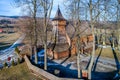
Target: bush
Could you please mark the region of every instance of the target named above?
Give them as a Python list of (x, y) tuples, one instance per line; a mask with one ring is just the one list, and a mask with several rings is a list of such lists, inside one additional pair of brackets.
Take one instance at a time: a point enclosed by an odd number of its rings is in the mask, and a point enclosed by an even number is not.
[(21, 62), (20, 58), (19, 57), (17, 63), (20, 64)]
[(25, 61), (24, 58), (21, 58), (21, 63), (23, 63)]
[(4, 67), (7, 67), (8, 65), (6, 61), (4, 64)]
[(20, 51), (17, 46), (15, 49), (15, 51), (18, 55), (20, 52)]
[(14, 60), (13, 59), (11, 64), (12, 64), (13, 67), (15, 64)]

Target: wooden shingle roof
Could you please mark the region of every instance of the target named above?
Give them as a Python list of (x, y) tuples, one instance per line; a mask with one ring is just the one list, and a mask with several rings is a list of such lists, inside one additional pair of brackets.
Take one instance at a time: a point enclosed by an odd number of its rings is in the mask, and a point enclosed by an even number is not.
[(54, 44), (51, 44), (47, 47), (50, 48), (55, 52), (63, 52), (68, 50), (69, 48), (69, 44), (67, 43), (56, 43), (58, 44), (52, 43)]
[(57, 20), (66, 20), (62, 15), (62, 14), (60, 10), (59, 6), (58, 5), (58, 9), (55, 16), (52, 20), (52, 21)]

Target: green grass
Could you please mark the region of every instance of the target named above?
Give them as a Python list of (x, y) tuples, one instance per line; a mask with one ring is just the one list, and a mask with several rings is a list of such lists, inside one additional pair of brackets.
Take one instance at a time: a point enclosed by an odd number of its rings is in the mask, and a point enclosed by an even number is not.
[(37, 77), (31, 73), (27, 66), (28, 65), (24, 62), (18, 65), (14, 66), (13, 66), (9, 68), (4, 68), (1, 70), (0, 71), (0, 80), (43, 80), (39, 78), (41, 77)]

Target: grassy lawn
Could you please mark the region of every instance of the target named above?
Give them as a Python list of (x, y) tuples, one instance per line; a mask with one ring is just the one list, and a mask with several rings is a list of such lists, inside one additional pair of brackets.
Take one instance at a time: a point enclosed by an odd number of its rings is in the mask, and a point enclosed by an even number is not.
[(114, 58), (114, 57), (111, 47), (109, 48), (101, 48), (103, 49), (99, 48), (96, 50), (96, 55), (100, 55), (102, 57)]
[[(105, 57), (114, 59), (114, 57), (113, 52), (111, 47), (107, 48), (101, 48), (103, 49), (100, 48), (96, 49), (96, 55), (100, 55), (101, 57)], [(116, 49), (115, 51), (118, 58), (119, 60), (120, 58), (120, 51), (119, 53)]]
[(4, 68), (1, 70), (0, 71), (0, 80), (43, 80), (41, 79), (38, 77), (37, 77), (30, 72), (28, 68), (26, 63), (24, 62), (18, 65), (14, 66), (13, 66), (9, 68)]
[(18, 33), (8, 33), (10, 34), (4, 33), (0, 33), (0, 50), (10, 47), (20, 36), (20, 34)]
[(120, 63), (120, 51), (116, 50), (115, 52), (118, 53), (116, 55)]

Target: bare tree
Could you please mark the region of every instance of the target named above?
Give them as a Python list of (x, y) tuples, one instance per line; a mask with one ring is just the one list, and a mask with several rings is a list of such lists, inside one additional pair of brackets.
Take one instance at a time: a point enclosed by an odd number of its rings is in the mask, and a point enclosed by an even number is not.
[[(75, 38), (76, 38), (76, 42), (77, 54), (77, 66), (78, 74), (78, 78), (81, 78), (81, 74), (80, 61), (80, 52), (81, 54), (80, 50), (81, 48), (80, 44), (81, 46), (80, 41), (80, 23), (81, 25), (80, 16), (80, 8), (81, 10), (80, 5), (80, 1), (82, 0), (69, 0), (64, 3), (68, 2), (70, 4), (65, 4), (65, 5), (67, 9), (67, 11), (66, 11), (70, 18), (68, 19), (72, 19), (73, 26), (75, 31), (73, 35), (72, 36), (71, 40)], [(72, 44), (70, 48), (72, 48), (73, 45)]]
[[(120, 51), (120, 32), (119, 34), (120, 30), (119, 27), (120, 29), (120, 0), (118, 0), (117, 11), (117, 20), (118, 32), (119, 33), (118, 38), (118, 48)], [(119, 77), (120, 75), (120, 67), (118, 71)], [(119, 54), (119, 56), (120, 56), (120, 55)], [(119, 60), (120, 60), (120, 59), (119, 58)], [(120, 66), (120, 63), (119, 64)]]
[(43, 65), (45, 65), (44, 69), (47, 70), (47, 28), (49, 21), (50, 16), (53, 4), (53, 0), (15, 0), (15, 2), (26, 6), (28, 7), (26, 8), (30, 10), (28, 10), (30, 15), (31, 15), (33, 22), (33, 27), (34, 25), (33, 29), (34, 39), (34, 45), (33, 43), (34, 48), (35, 60), (36, 65), (38, 60), (37, 57), (37, 39), (38, 41), (37, 36), (38, 38), (37, 31), (37, 17), (39, 12), (44, 15), (40, 17), (44, 17), (44, 26), (43, 30), (44, 28), (43, 32), (41, 31), (42, 32), (44, 37), (43, 38), (45, 39), (42, 40), (44, 45), (45, 53), (44, 60), (45, 64)]
[[(90, 26), (92, 31), (93, 41), (93, 50), (92, 51), (90, 63), (88, 69), (88, 79), (91, 79), (92, 74), (91, 76), (92, 68), (93, 64), (95, 55), (95, 31), (94, 30), (95, 22), (100, 13), (100, 11), (95, 7), (99, 4), (100, 0), (98, 0), (95, 2), (92, 1), (94, 0), (89, 0), (88, 5), (89, 5), (89, 9), (90, 21)], [(93, 14), (94, 9), (95, 10), (98, 12), (95, 14)]]
[(33, 44), (34, 40), (33, 36), (34, 38), (33, 31), (33, 22), (32, 18), (28, 17), (29, 18), (21, 18), (17, 21), (17, 25), (15, 26), (19, 27), (19, 31), (22, 33), (26, 34), (26, 38), (28, 43), (30, 46), (29, 51), (30, 49), (30, 54), (28, 54), (32, 56), (31, 57), (32, 59), (33, 49), (33, 45), (34, 43)]
[[(92, 51), (90, 63), (88, 69), (88, 79), (91, 79), (91, 72), (93, 64), (95, 53), (95, 34), (94, 29), (95, 23), (100, 13), (99, 8), (98, 10), (97, 6), (100, 2), (100, 0), (95, 1), (91, 0), (90, 0), (87, 2), (88, 1), (82, 2), (81, 0), (81, 2), (77, 0), (78, 1), (74, 0), (78, 3), (75, 5), (79, 4), (80, 6), (80, 3), (86, 7), (88, 10), (89, 8), (89, 15), (87, 12), (86, 15), (87, 13), (90, 17), (90, 27), (92, 31), (93, 39), (93, 50)], [(74, 12), (73, 14), (74, 16), (72, 18), (74, 19), (75, 16), (74, 24), (74, 25), (77, 30), (75, 30), (75, 32), (74, 36), (78, 38), (76, 39), (79, 41), (76, 41), (78, 45), (77, 46), (77, 55), (78, 53), (77, 58), (78, 73), (78, 78), (80, 78), (80, 68), (79, 70), (80, 67), (78, 63), (80, 62), (79, 59), (80, 61), (79, 56), (80, 52), (79, 48), (80, 50), (79, 46), (80, 48), (80, 42), (79, 43), (80, 38), (80, 32), (79, 28), (80, 30), (79, 25), (80, 27), (79, 23), (80, 25), (80, 17), (78, 17), (83, 15), (78, 14), (80, 10), (78, 9), (81, 9), (79, 5), (77, 8), (75, 6), (75, 11), (77, 12), (77, 16)], [(79, 22), (75, 22), (75, 20), (78, 21), (79, 21)], [(96, 11), (96, 13), (93, 12)], [(87, 4), (88, 2), (88, 6)], [(73, 8), (72, 10), (74, 10)], [(72, 3), (73, 5), (73, 2)]]
[(33, 22), (33, 27), (34, 41), (34, 45), (33, 43), (34, 47), (35, 61), (36, 65), (38, 60), (37, 57), (37, 13), (40, 5), (38, 4), (38, 0), (15, 0), (16, 3), (19, 3), (19, 6), (22, 6), (26, 5), (30, 15), (31, 15)]
[(37, 1), (35, 0), (32, 1), (33, 7), (33, 12), (32, 10), (34, 24), (34, 29), (33, 27), (34, 31), (34, 48), (35, 60), (36, 65), (38, 63), (37, 52), (37, 18), (36, 20), (37, 14)]
[[(93, 40), (93, 50), (92, 51), (90, 63), (88, 69), (88, 79), (92, 79), (91, 76), (92, 78), (91, 72), (92, 74), (92, 67), (94, 62), (95, 52), (95, 30), (94, 29), (97, 18), (100, 17), (101, 20), (104, 21), (105, 21), (105, 23), (109, 21), (111, 21), (109, 20), (114, 18), (112, 17), (113, 15), (114, 14), (110, 13), (111, 9), (110, 11), (111, 7), (111, 2), (110, 1), (112, 0), (100, 0), (92, 1), (94, 0), (89, 0), (88, 5), (89, 5), (89, 9), (90, 21), (90, 26), (92, 30)], [(103, 35), (103, 43), (105, 46), (105, 39), (106, 35)], [(105, 6), (103, 8), (101, 7), (102, 8), (98, 7), (100, 8), (96, 7), (99, 5), (100, 6)], [(106, 25), (102, 26), (104, 27), (105, 26), (106, 28)], [(96, 11), (96, 13), (93, 12)], [(110, 15), (109, 16), (109, 17), (106, 16)]]
[(118, 32), (118, 48), (120, 51), (120, 0), (118, 0), (117, 11), (117, 20)]
[(43, 40), (45, 52), (44, 55), (44, 69), (47, 70), (47, 43), (48, 45), (47, 40), (47, 28), (49, 21), (51, 12), (53, 5), (53, 0), (40, 0), (40, 4), (43, 11), (44, 17), (44, 31), (43, 29), (44, 33), (44, 40)]

